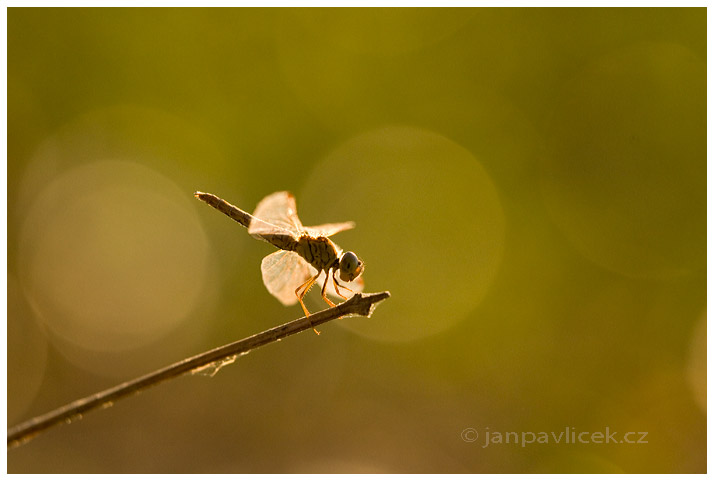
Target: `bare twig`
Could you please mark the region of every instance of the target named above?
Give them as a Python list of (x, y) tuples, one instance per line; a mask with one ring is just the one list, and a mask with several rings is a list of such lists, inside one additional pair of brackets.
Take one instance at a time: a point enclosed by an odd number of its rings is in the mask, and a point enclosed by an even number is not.
[(217, 370), (225, 364), (231, 363), (237, 356), (245, 354), (251, 350), (338, 318), (349, 315), (370, 316), (376, 304), (390, 296), (389, 291), (369, 294), (357, 294), (342, 304), (311, 315), (309, 319), (304, 317), (267, 330), (249, 337), (186, 359), (149, 374), (121, 384), (112, 388), (75, 401), (57, 409), (17, 425), (8, 430), (8, 448), (16, 447), (28, 441), (49, 427), (62, 423), (70, 422), (80, 418), (91, 409), (110, 406), (119, 399), (188, 372), (201, 371), (207, 367)]

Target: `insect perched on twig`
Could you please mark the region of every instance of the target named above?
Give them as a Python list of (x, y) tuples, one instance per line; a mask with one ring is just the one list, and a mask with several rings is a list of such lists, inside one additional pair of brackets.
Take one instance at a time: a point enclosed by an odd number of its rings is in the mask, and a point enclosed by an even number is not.
[[(347, 299), (339, 290), (343, 289), (352, 292), (361, 292), (364, 284), (361, 277), (364, 267), (363, 262), (351, 251), (344, 252), (328, 238), (336, 233), (355, 227), (353, 222), (333, 223), (305, 228), (298, 217), (294, 195), (283, 190), (267, 196), (259, 203), (252, 215), (209, 193), (196, 192), (195, 197), (222, 212), (246, 227), (252, 236), (275, 245), (280, 250), (265, 257), (261, 264), (263, 281), (269, 292), (285, 305), (291, 305), (299, 301), (307, 318), (311, 316), (302, 300), (314, 283), (322, 283), (321, 297), (331, 306), (337, 306), (326, 296), (326, 292)], [(348, 285), (342, 285), (335, 276)]]

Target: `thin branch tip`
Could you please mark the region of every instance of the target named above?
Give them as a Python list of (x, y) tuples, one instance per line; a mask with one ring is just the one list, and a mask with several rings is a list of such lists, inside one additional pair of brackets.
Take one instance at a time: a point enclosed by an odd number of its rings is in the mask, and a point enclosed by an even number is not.
[(355, 306), (355, 310), (351, 312), (359, 315), (364, 316), (369, 318), (378, 304), (391, 296), (388, 290), (383, 292), (365, 294), (358, 293), (345, 303), (351, 303)]

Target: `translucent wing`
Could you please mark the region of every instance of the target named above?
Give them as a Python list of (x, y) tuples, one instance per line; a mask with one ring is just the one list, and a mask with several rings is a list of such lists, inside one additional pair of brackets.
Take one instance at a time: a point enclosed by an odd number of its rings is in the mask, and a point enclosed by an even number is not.
[(315, 237), (319, 236), (323, 236), (328, 237), (339, 232), (354, 228), (356, 224), (353, 222), (345, 222), (341, 223), (333, 223), (303, 228), (309, 235)]
[(268, 234), (289, 234), (297, 238), (302, 233), (303, 227), (297, 215), (295, 199), (292, 194), (286, 191), (281, 191), (269, 195), (259, 202), (253, 214), (253, 219), (248, 229), (249, 234), (255, 235)]
[(298, 301), (294, 291), (309, 278), (317, 273), (317, 270), (311, 266), (299, 255), (292, 251), (279, 250), (263, 258), (261, 265), (262, 275), (265, 286), (269, 292), (285, 305), (293, 305)]

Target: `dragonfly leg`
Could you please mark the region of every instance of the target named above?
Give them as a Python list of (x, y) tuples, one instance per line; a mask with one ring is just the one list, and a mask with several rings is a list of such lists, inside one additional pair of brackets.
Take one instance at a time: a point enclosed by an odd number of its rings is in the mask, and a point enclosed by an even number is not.
[[(304, 283), (298, 287), (295, 291), (296, 296), (301, 305), (306, 317), (310, 320), (310, 314), (305, 305), (302, 298), (303, 298), (318, 278), (320, 273), (319, 273), (314, 276), (310, 278)], [(320, 333), (314, 326), (313, 328), (314, 332), (319, 335)]]
[(333, 307), (337, 306), (326, 296), (326, 290), (329, 280), (328, 273), (326, 273), (326, 278), (321, 291), (321, 295), (324, 300), (332, 307)]
[(338, 288), (340, 287), (352, 292), (353, 291), (348, 288), (343, 286), (338, 283), (335, 277), (335, 271), (333, 271), (332, 279), (336, 293), (337, 294), (345, 300), (349, 299), (341, 293), (340, 292)]
[(354, 290), (340, 284), (335, 277), (335, 271), (333, 274), (333, 281), (335, 285), (336, 292), (342, 297), (346, 300), (347, 300), (347, 298), (338, 292), (338, 287), (346, 290), (354, 294)]

